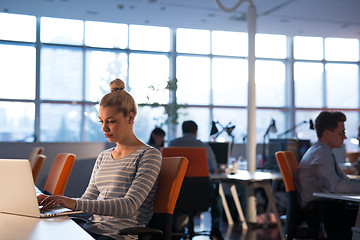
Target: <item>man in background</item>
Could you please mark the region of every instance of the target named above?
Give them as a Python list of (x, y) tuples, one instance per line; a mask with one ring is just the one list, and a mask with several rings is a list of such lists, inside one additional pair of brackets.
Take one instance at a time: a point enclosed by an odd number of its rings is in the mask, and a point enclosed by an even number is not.
[[(190, 120), (191, 121), (183, 121), (182, 128), (183, 136), (170, 141), (169, 147), (204, 147), (206, 150), (209, 169), (209, 173), (216, 173), (220, 171), (220, 170), (216, 161), (215, 156), (211, 148), (208, 144), (201, 141), (197, 139), (198, 126), (195, 122)], [(222, 208), (221, 207), (220, 197), (218, 193), (218, 185), (212, 184), (212, 188), (211, 211), (211, 238), (218, 240), (223, 240), (220, 230), (220, 225)]]

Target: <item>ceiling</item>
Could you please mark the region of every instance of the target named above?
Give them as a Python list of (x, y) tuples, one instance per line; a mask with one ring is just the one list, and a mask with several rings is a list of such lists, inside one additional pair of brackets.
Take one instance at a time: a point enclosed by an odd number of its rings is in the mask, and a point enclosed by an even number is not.
[[(43, 16), (122, 23), (133, 24), (191, 28), (247, 32), (247, 25), (246, 21), (249, 1), (245, 1), (233, 12), (224, 12), (214, 0), (0, 0), (0, 12), (27, 14), (38, 16)], [(256, 32), (261, 33), (283, 34), (291, 36), (297, 35), (310, 36), (337, 37), (360, 38), (360, 0), (253, 0), (257, 13), (257, 23)], [(233, 8), (240, 0), (218, 0), (225, 8)]]

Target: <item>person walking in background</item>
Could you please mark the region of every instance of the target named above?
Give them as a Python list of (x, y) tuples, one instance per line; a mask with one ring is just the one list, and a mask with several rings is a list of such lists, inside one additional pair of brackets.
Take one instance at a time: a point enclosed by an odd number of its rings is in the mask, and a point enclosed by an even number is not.
[(38, 198), (39, 205), (43, 206), (42, 210), (46, 210), (58, 204), (73, 210), (80, 210), (93, 214), (82, 227), (92, 236), (98, 240), (114, 240), (133, 239), (132, 237), (119, 235), (117, 231), (129, 227), (146, 226), (153, 214), (153, 202), (155, 197), (161, 163), (161, 154), (157, 149), (143, 143), (135, 135), (133, 129), (134, 120), (137, 113), (137, 106), (132, 96), (125, 91), (124, 81), (116, 79), (110, 83), (111, 91), (102, 98), (100, 103), (99, 118), (102, 130), (109, 142), (116, 143), (116, 147), (111, 148), (101, 152), (96, 161), (93, 169), (89, 184), (81, 198), (71, 198), (63, 196), (57, 196), (39, 195)]

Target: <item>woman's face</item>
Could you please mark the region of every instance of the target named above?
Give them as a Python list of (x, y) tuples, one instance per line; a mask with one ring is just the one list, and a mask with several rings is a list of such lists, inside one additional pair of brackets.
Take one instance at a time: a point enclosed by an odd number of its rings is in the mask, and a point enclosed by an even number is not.
[(105, 136), (109, 142), (121, 142), (127, 138), (132, 134), (133, 130), (132, 130), (134, 119), (134, 113), (129, 113), (126, 117), (122, 112), (118, 112), (116, 107), (100, 107), (99, 114), (99, 119), (101, 124), (101, 128)]

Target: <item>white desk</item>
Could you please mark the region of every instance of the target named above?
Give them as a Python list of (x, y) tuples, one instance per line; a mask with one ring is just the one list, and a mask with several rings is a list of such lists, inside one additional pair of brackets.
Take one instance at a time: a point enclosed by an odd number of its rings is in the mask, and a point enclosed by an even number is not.
[(243, 230), (248, 228), (248, 227), (244, 216), (235, 185), (239, 184), (248, 186), (252, 188), (263, 188), (269, 203), (269, 207), (268, 210), (272, 210), (276, 218), (278, 228), (281, 239), (285, 240), (285, 237), (280, 219), (276, 205), (271, 187), (271, 181), (276, 180), (281, 180), (282, 178), (281, 174), (277, 173), (265, 172), (257, 171), (253, 173), (245, 170), (239, 170), (234, 174), (227, 174), (223, 173), (219, 174), (212, 174), (210, 177), (212, 180), (219, 181), (219, 193), (221, 197), (225, 213), (229, 224), (233, 224), (233, 219), (232, 219), (223, 189), (223, 184), (225, 183), (230, 185), (230, 190), (236, 206), (242, 225)]
[[(313, 196), (324, 198), (342, 200), (355, 202), (359, 202), (360, 204), (360, 194), (344, 194), (324, 193), (313, 193)], [(352, 239), (354, 240), (358, 240), (360, 236), (360, 207), (359, 207), (355, 224), (353, 228), (353, 235)]]
[(23, 240), (59, 240), (70, 239), (93, 240), (93, 238), (84, 230), (68, 217), (66, 216), (51, 218), (42, 218), (44, 219), (1, 213), (0, 214), (0, 239)]

